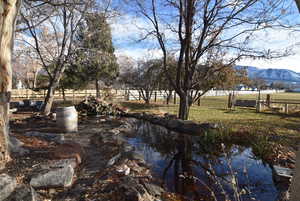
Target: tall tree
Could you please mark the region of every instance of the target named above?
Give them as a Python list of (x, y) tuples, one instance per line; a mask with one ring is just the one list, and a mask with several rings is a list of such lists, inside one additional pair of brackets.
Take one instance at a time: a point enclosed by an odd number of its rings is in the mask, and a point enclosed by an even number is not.
[(9, 109), (10, 96), (12, 85), (12, 75), (11, 60), (13, 48), (14, 36), (15, 25), (18, 12), (21, 5), (21, 0), (12, 0), (8, 1), (0, 0), (0, 50), (1, 48), (0, 55), (0, 170), (5, 164), (5, 163), (9, 157), (8, 148), (7, 150), (8, 143), (8, 139)]
[(111, 31), (109, 24), (107, 22), (107, 17), (105, 13), (93, 12), (85, 15), (85, 20), (80, 26), (77, 36), (78, 41), (77, 42), (78, 49), (77, 54), (82, 63), (85, 67), (85, 72), (89, 81), (95, 82), (96, 91), (97, 97), (100, 97), (99, 88), (99, 81), (101, 80), (107, 83), (116, 78), (119, 71), (119, 67), (117, 63), (117, 60), (114, 54), (114, 47), (113, 47)]
[[(211, 52), (220, 57), (224, 58), (220, 67), (213, 70), (214, 71), (207, 70), (204, 79), (208, 79), (215, 72), (231, 66), (236, 61), (244, 57), (272, 58), (286, 55), (269, 50), (264, 49), (264, 47), (257, 47), (253, 48), (250, 43), (256, 32), (270, 28), (275, 24), (277, 24), (284, 12), (280, 12), (284, 7), (280, 0), (273, 1), (269, 0), (264, 1), (258, 0), (233, 1), (221, 0), (205, 0), (201, 1), (193, 0), (178, 0), (174, 1), (154, 0), (149, 1), (135, 0), (135, 7), (138, 15), (148, 20), (149, 26), (143, 29), (146, 33), (146, 37), (150, 37), (155, 38), (161, 50), (164, 60), (163, 68), (174, 89), (180, 98), (180, 105), (178, 115), (180, 119), (187, 119), (192, 102), (200, 97), (197, 95), (193, 97), (191, 91), (197, 83), (195, 74), (200, 63), (202, 67), (215, 67), (210, 62), (210, 58)], [(176, 78), (173, 80), (167, 69), (167, 56), (174, 51), (178, 54), (178, 58), (176, 70)]]

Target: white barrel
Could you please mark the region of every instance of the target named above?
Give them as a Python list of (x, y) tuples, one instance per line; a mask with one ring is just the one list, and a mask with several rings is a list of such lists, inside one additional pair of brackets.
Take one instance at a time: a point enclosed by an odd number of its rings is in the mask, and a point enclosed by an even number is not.
[(69, 106), (71, 107), (60, 107), (56, 109), (56, 122), (58, 127), (64, 132), (77, 132), (78, 130), (78, 115), (76, 110), (74, 106)]

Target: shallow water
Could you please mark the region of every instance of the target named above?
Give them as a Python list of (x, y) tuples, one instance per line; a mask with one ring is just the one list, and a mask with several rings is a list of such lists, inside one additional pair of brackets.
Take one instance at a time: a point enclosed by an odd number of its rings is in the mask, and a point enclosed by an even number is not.
[(195, 137), (176, 133), (159, 126), (140, 121), (136, 125), (136, 136), (126, 138), (129, 143), (134, 146), (137, 152), (141, 154), (145, 157), (146, 162), (150, 165), (153, 172), (157, 177), (162, 185), (165, 185), (170, 191), (178, 193), (192, 200), (213, 200), (211, 195), (212, 191), (218, 200), (225, 200), (224, 191), (230, 200), (239, 200), (234, 196), (239, 194), (243, 201), (253, 200), (268, 201), (276, 201), (279, 191), (273, 181), (272, 174), (272, 170), (269, 165), (260, 160), (256, 159), (250, 148), (234, 145), (204, 144), (199, 137)]

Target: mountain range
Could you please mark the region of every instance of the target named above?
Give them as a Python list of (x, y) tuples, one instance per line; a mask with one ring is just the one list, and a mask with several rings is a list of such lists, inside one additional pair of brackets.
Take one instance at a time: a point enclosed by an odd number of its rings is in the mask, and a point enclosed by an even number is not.
[(276, 82), (282, 82), (292, 84), (300, 84), (300, 73), (298, 73), (294, 71), (286, 69), (275, 69), (271, 68), (265, 69), (261, 69), (256, 67), (250, 66), (236, 66), (237, 69), (246, 69), (248, 74), (249, 78), (259, 78), (263, 79), (267, 82), (269, 83)]

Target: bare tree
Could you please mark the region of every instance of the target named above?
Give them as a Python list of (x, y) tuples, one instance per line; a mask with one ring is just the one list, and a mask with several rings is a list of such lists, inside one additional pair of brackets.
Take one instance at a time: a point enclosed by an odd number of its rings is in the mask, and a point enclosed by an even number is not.
[(124, 83), (129, 87), (138, 90), (141, 97), (145, 102), (146, 104), (150, 104), (150, 101), (153, 94), (154, 90), (158, 89), (158, 80), (160, 79), (159, 74), (161, 62), (160, 60), (156, 59), (149, 59), (149, 60), (142, 61), (144, 60), (139, 61), (136, 68), (129, 69), (128, 71), (123, 72), (120, 76), (123, 82)]
[(35, 26), (35, 18), (27, 19), (24, 14), (23, 19), (25, 22), (33, 39), (34, 44), (27, 43), (34, 48), (49, 78), (49, 84), (44, 104), (43, 111), (46, 115), (50, 113), (54, 97), (55, 90), (59, 86), (59, 82), (63, 74), (66, 65), (73, 52), (73, 43), (74, 35), (77, 29), (78, 25), (81, 21), (86, 11), (90, 5), (90, 1), (73, 0), (65, 1), (65, 4), (52, 7), (48, 5), (45, 5), (46, 8), (40, 6), (36, 8), (25, 11), (27, 15), (32, 16), (34, 15), (29, 12), (38, 13), (47, 12), (47, 16), (52, 16), (40, 24)]
[[(148, 20), (149, 26), (144, 29), (147, 33), (144, 39), (151, 37), (156, 39), (163, 55), (164, 63), (163, 68), (165, 73), (176, 92), (180, 96), (179, 118), (184, 119), (188, 119), (189, 109), (192, 103), (200, 97), (196, 92), (192, 97), (191, 89), (198, 84), (195, 74), (200, 64), (207, 67), (211, 67), (216, 66), (211, 63), (211, 55), (217, 55), (223, 64), (220, 67), (213, 70), (207, 70), (203, 79), (207, 79), (215, 72), (231, 66), (236, 61), (244, 57), (259, 58), (272, 58), (286, 55), (287, 52), (281, 52), (268, 50), (261, 47), (255, 47), (251, 46), (251, 41), (259, 31), (271, 28), (283, 15), (280, 9), (284, 9), (284, 6), (280, 0), (272, 1), (248, 0), (244, 1), (210, 0), (199, 1), (195, 0), (167, 0), (169, 1), (157, 0), (146, 1), (138, 0), (134, 0), (137, 14)], [(167, 59), (167, 55), (175, 52), (178, 56), (176, 71), (176, 78), (172, 80), (172, 77), (168, 71)]]

